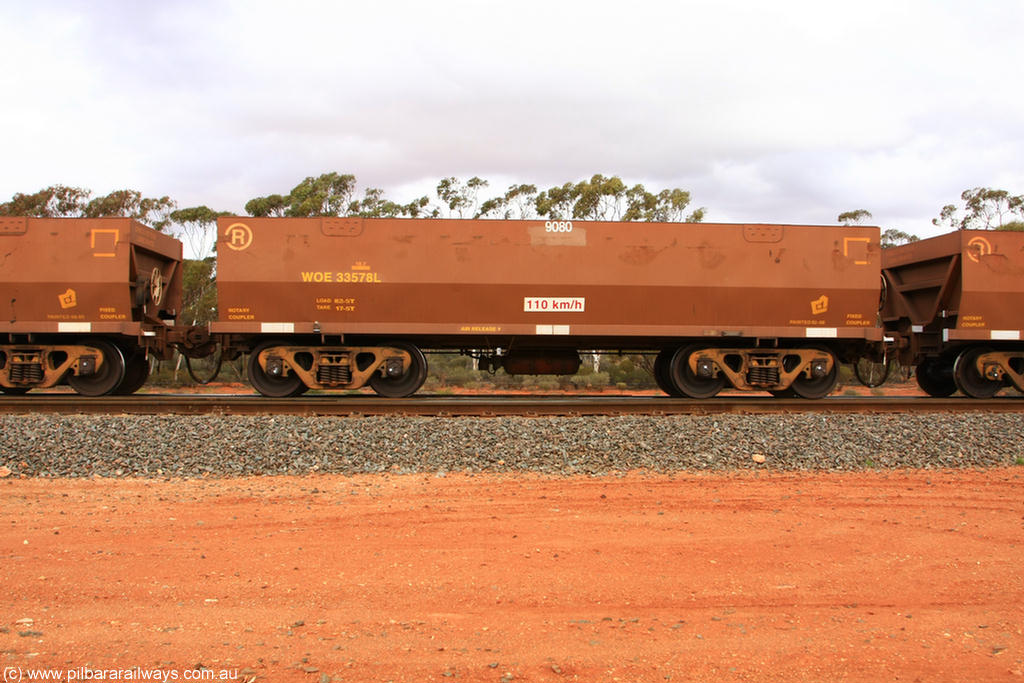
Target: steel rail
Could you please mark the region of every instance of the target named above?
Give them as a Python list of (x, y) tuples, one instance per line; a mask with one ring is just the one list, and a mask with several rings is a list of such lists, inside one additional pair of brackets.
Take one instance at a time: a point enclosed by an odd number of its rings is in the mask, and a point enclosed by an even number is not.
[(271, 399), (253, 395), (208, 395), (151, 394), (89, 398), (70, 394), (30, 394), (17, 397), (0, 397), (0, 414), (81, 414), (192, 415), (214, 414), (237, 415), (371, 416), (392, 415), (457, 417), (464, 416), (550, 416), (669, 415), (824, 413), (1001, 412), (1024, 412), (1024, 398), (1012, 397), (981, 400), (961, 398), (885, 397), (831, 397), (816, 401), (754, 396), (727, 396), (706, 400), (679, 399), (655, 396), (532, 396), (510, 395), (463, 396), (427, 395), (404, 399), (387, 399), (369, 395), (322, 395), (283, 399)]

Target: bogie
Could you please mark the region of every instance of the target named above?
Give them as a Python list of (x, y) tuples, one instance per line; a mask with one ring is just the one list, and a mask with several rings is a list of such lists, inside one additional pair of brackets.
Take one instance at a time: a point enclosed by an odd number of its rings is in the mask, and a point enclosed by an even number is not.
[(291, 343), (286, 340), (271, 340), (257, 345), (249, 355), (248, 365), (249, 379), (255, 389), (264, 396), (281, 398), (299, 395), (310, 389), (327, 390), (335, 389), (352, 390), (369, 386), (380, 395), (388, 397), (406, 397), (416, 392), (426, 379), (427, 367), (425, 356), (416, 346), (405, 342), (392, 342), (377, 346), (310, 346)]

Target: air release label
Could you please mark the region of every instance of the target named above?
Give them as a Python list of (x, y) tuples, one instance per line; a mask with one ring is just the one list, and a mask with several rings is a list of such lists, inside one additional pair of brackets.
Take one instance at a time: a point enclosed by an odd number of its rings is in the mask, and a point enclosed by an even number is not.
[(585, 297), (524, 297), (524, 312), (585, 312)]

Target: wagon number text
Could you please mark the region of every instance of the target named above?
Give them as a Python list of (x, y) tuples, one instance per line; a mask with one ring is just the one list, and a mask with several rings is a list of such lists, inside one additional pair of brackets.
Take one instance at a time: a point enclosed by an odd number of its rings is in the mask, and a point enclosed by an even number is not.
[(545, 231), (549, 233), (569, 233), (573, 231), (573, 225), (571, 221), (549, 221), (545, 223)]
[(302, 282), (319, 283), (381, 283), (382, 281), (379, 274), (374, 272), (342, 272), (320, 271), (302, 271), (301, 276)]

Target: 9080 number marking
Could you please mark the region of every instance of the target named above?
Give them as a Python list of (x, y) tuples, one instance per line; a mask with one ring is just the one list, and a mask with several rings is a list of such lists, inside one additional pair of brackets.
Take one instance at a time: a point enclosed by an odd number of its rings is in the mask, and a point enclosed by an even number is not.
[(570, 233), (573, 229), (573, 225), (571, 221), (549, 221), (545, 223), (545, 231), (549, 233)]

